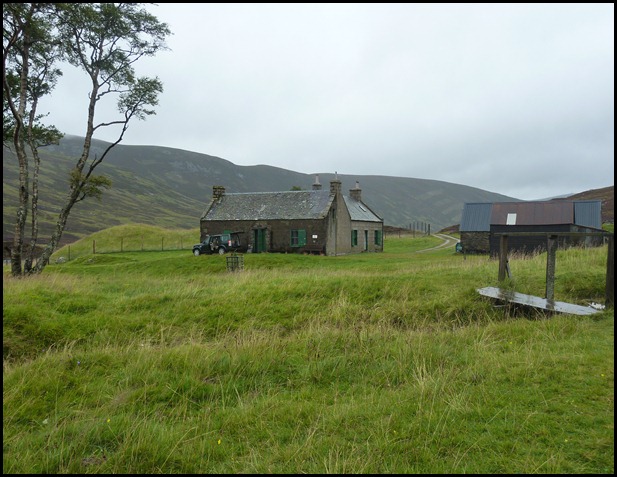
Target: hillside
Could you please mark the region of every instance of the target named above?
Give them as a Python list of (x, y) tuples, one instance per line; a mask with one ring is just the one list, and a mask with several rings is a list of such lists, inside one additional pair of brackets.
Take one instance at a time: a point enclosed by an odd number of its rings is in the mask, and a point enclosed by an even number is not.
[[(266, 165), (240, 166), (218, 157), (165, 147), (117, 145), (96, 171), (112, 178), (113, 187), (104, 193), (101, 202), (91, 199), (75, 205), (62, 240), (67, 243), (102, 229), (128, 223), (141, 223), (172, 228), (190, 229), (198, 226), (200, 216), (212, 193), (212, 185), (224, 185), (228, 192), (259, 192), (289, 190), (294, 187), (310, 189), (315, 176)], [(514, 201), (518, 199), (463, 185), (433, 180), (371, 175), (338, 175), (346, 192), (359, 181), (364, 201), (383, 219), (386, 225), (407, 228), (414, 222), (429, 224), (433, 232), (459, 222), (464, 202)], [(82, 138), (67, 135), (58, 146), (52, 146), (41, 152), (42, 162), (41, 205), (41, 238), (50, 235), (59, 208), (67, 189), (68, 169), (82, 148)], [(17, 202), (16, 189), (18, 170), (14, 155), (5, 149), (3, 165), (3, 235), (5, 239), (12, 236)], [(108, 143), (94, 140), (91, 155), (100, 155)], [(326, 187), (335, 174), (319, 172), (320, 182)]]

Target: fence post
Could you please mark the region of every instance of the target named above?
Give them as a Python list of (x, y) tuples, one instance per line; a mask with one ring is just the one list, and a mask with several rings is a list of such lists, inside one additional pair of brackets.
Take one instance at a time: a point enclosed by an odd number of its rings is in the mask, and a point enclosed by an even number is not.
[(123, 252), (123, 237), (121, 237), (121, 252)]
[(546, 300), (554, 300), (555, 267), (556, 259), (556, 251), (558, 243), (556, 235), (551, 235), (547, 237), (547, 258), (546, 281)]
[(163, 247), (164, 237), (162, 237), (161, 242), (161, 249), (163, 252), (164, 248)]
[(71, 259), (71, 256), (70, 245), (68, 245), (68, 261), (72, 260)]
[(92, 248), (93, 252), (94, 255), (96, 253), (95, 240), (93, 240)]
[(143, 235), (141, 237), (141, 250), (143, 253), (144, 249)]
[(507, 258), (508, 238), (507, 234), (500, 237), (499, 260), (498, 281), (502, 282), (505, 278), (507, 265)]
[(614, 306), (614, 236), (612, 233), (608, 238), (608, 249), (607, 270), (606, 281), (605, 302), (605, 306)]

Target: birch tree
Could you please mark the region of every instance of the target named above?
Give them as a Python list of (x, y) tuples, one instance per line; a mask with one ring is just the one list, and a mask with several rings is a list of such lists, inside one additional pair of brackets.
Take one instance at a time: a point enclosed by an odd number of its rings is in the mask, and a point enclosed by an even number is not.
[[(168, 26), (138, 4), (69, 4), (3, 4), (3, 111), (3, 143), (12, 147), (19, 163), (19, 204), (17, 212), (11, 266), (12, 276), (21, 276), (42, 271), (59, 243), (73, 206), (88, 197), (99, 197), (103, 189), (111, 185), (108, 178), (94, 174), (96, 168), (114, 147), (121, 142), (132, 120), (143, 120), (154, 114), (159, 95), (164, 90), (158, 77), (136, 77), (134, 66), (137, 61), (166, 49), (165, 40), (170, 33)], [(35, 244), (38, 231), (35, 224), (38, 208), (38, 149), (59, 140), (62, 135), (52, 126), (43, 126), (40, 121), (44, 116), (37, 112), (38, 102), (43, 95), (53, 95), (53, 88), (61, 71), (57, 65), (79, 68), (89, 80), (89, 92), (83, 103), (87, 113), (83, 147), (71, 170), (67, 172), (68, 190), (49, 241), (35, 265), (29, 256), (22, 269), (24, 237), (29, 205), (33, 224), (31, 236)], [(119, 131), (116, 139), (98, 156), (90, 157), (92, 139), (96, 132), (107, 127), (116, 127)], [(116, 100), (118, 116), (110, 121), (96, 122), (97, 106), (110, 99)], [(29, 176), (29, 162), (34, 163), (34, 175), (31, 180)], [(34, 194), (29, 197), (30, 186)]]

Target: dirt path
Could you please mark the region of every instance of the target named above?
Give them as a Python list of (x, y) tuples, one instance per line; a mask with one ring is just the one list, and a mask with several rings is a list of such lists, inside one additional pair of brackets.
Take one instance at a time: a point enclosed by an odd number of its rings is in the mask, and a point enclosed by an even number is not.
[(441, 249), (449, 247), (454, 247), (458, 240), (457, 238), (448, 235), (442, 234), (433, 234), (437, 237), (441, 238), (444, 242), (434, 247), (429, 248), (417, 251), (416, 253), (420, 253), (430, 251)]

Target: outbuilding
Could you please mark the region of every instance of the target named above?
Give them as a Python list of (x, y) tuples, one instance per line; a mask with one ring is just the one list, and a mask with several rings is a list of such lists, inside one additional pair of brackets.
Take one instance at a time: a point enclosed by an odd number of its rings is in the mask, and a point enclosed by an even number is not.
[[(601, 200), (570, 201), (566, 200), (550, 200), (548, 201), (532, 201), (489, 203), (465, 203), (463, 208), (460, 229), (461, 242), (464, 253), (475, 254), (483, 254), (488, 253), (493, 256), (499, 254), (499, 236), (508, 233), (517, 233), (509, 237), (508, 250), (526, 253), (533, 253), (546, 251), (547, 235), (563, 232), (602, 232), (601, 211)], [(594, 246), (602, 245), (604, 239), (600, 236), (568, 235), (560, 235), (558, 246), (563, 248), (577, 245)], [(530, 233), (525, 235), (520, 233)]]

